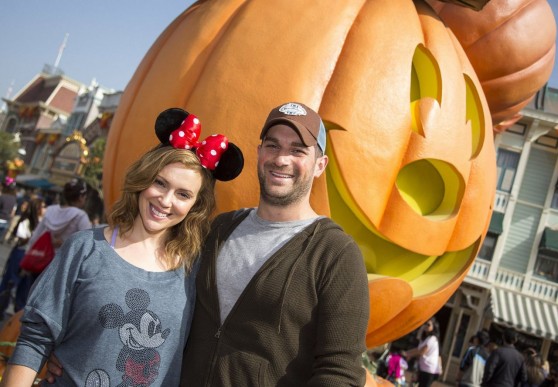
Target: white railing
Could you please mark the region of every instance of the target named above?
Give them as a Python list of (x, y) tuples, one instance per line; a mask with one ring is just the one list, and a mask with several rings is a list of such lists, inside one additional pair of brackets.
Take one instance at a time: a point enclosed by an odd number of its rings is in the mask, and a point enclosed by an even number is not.
[(482, 280), (487, 281), (490, 268), (491, 264), (490, 262), (477, 259), (476, 259), (470, 269), (468, 276), (478, 279)]
[(521, 292), (525, 279), (525, 275), (514, 271), (507, 270), (499, 267), (496, 273), (495, 284), (497, 284), (501, 287)]
[(558, 302), (558, 284), (551, 282), (538, 278), (532, 278), (527, 285), (527, 293), (542, 299), (551, 301)]
[(497, 191), (496, 192), (494, 204), (494, 211), (505, 213), (509, 199), (510, 194), (505, 192)]
[[(498, 268), (493, 284), (500, 287), (524, 293), (539, 299), (554, 302), (558, 302), (558, 284), (550, 281), (535, 277), (530, 278), (530, 280), (526, 282), (524, 274), (502, 268)], [(489, 273), (492, 262), (485, 261), (477, 258), (469, 270), (468, 277), (488, 282)]]

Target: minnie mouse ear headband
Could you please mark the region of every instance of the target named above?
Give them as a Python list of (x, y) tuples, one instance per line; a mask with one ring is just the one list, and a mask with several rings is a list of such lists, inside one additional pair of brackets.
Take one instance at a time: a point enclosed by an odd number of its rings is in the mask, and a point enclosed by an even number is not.
[(237, 177), (242, 171), (244, 164), (244, 160), (243, 155), (240, 149), (223, 135), (219, 134), (212, 135), (200, 141), (201, 123), (197, 117), (180, 108), (170, 108), (160, 113), (155, 122), (155, 132), (160, 142), (164, 145), (168, 145), (178, 149), (185, 149), (193, 151), (198, 157), (202, 166), (212, 172), (214, 178), (221, 181), (229, 181)]

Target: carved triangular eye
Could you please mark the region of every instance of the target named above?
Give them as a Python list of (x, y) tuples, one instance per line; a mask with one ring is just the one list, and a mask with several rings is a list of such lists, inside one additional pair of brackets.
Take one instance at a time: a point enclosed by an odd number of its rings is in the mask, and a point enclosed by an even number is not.
[(424, 45), (420, 44), (417, 47), (413, 56), (411, 71), (411, 93), (410, 97), (411, 105), (411, 129), (420, 135), (425, 136), (424, 128), (429, 120), (433, 119), (432, 114), (438, 111), (441, 104), (442, 94), (442, 86), (440, 70), (437, 62), (430, 52)]

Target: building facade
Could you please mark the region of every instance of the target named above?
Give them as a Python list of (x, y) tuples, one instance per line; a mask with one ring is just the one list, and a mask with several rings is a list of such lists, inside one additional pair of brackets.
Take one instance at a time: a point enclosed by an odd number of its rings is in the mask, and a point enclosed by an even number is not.
[(529, 347), (535, 348), (548, 362), (558, 362), (558, 89), (546, 88), (537, 93), (536, 97), (522, 112), (522, 118), (505, 132), (495, 136), (495, 144), (497, 151), (497, 190), (490, 225), (482, 246), (465, 280), (449, 301), (437, 314), (443, 328), (441, 353), (445, 363), (443, 380), (453, 381), (460, 361), (468, 345), (468, 340), (480, 329), (488, 329), (495, 338), (506, 327), (510, 327), (517, 331), (520, 339), (517, 345), (519, 350)]

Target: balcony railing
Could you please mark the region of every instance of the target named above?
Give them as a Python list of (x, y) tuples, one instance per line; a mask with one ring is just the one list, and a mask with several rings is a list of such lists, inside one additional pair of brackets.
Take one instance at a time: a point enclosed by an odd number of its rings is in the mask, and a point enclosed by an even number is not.
[(485, 281), (487, 281), (491, 263), (487, 261), (477, 259), (474, 262), (468, 274), (468, 276)]
[(500, 287), (510, 289), (510, 290), (521, 291), (525, 280), (525, 275), (521, 273), (516, 272), (501, 268), (498, 268), (494, 282), (500, 286)]
[[(520, 273), (502, 268), (498, 268), (495, 277), (494, 281), (489, 281), (500, 287), (524, 293), (540, 299), (554, 302), (558, 302), (558, 283), (556, 283), (539, 278), (533, 277), (526, 284), (525, 274)], [(488, 282), (491, 263), (477, 258), (473, 264), (468, 274), (468, 277)]]
[(551, 301), (558, 302), (558, 284), (551, 282), (538, 278), (533, 278), (529, 281), (527, 289), (527, 293), (538, 297), (539, 298)]

